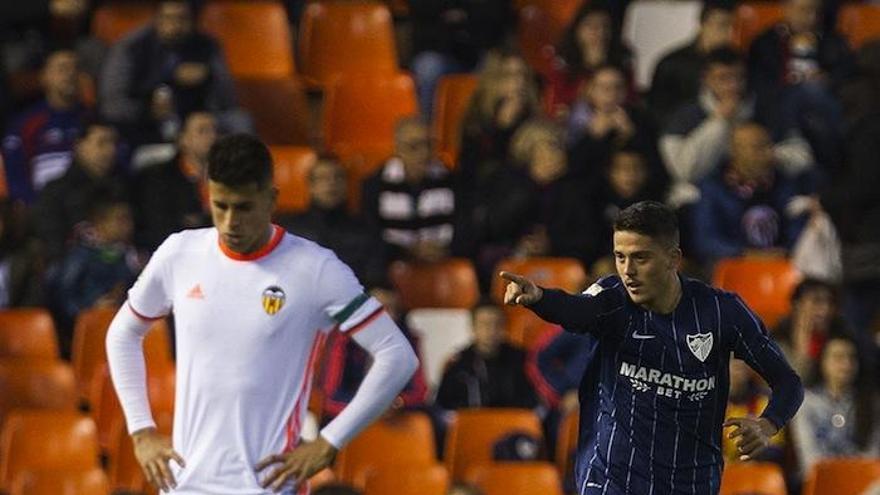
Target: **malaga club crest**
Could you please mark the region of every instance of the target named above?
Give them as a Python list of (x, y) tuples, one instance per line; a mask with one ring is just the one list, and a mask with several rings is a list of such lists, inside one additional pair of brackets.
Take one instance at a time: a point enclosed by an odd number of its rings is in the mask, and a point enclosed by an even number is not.
[(262, 306), (265, 312), (270, 315), (274, 315), (283, 307), (286, 297), (284, 290), (277, 286), (270, 286), (263, 291), (262, 296)]
[(702, 333), (686, 336), (688, 346), (691, 351), (701, 362), (705, 362), (713, 347), (713, 334), (711, 333)]

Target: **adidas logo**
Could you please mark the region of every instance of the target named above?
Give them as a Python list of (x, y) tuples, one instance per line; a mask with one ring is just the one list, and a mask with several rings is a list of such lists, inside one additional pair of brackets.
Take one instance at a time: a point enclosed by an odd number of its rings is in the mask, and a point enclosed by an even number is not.
[(186, 297), (193, 299), (205, 299), (205, 297), (200, 284), (197, 284), (191, 288)]

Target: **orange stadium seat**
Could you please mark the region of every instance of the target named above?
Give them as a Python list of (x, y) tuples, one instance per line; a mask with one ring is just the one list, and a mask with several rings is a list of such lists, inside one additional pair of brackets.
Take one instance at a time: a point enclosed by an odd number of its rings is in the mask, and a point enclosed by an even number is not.
[(504, 306), (504, 310), (507, 320), (506, 333), (508, 342), (524, 349), (530, 349), (534, 345), (548, 332), (553, 331), (554, 325), (543, 320), (528, 309), (518, 307)]
[(784, 7), (782, 3), (763, 1), (748, 1), (739, 5), (736, 9), (734, 19), (734, 46), (743, 53), (747, 53), (754, 39), (782, 19), (784, 14)]
[(58, 344), (53, 321), (47, 310), (40, 308), (22, 308), (18, 309), (8, 309), (0, 311), (0, 358), (13, 357), (28, 357), (57, 358), (59, 354)]
[(467, 477), (469, 481), (482, 490), (485, 495), (563, 495), (560, 477), (554, 465), (548, 462), (500, 462), (496, 463), (478, 466), (470, 471)]
[(566, 28), (577, 12), (584, 0), (527, 0), (519, 2), (518, 11), (517, 36), (519, 46), (524, 58), (532, 68), (541, 73), (546, 73), (551, 69), (557, 46), (561, 40)]
[(222, 45), (230, 71), (234, 77), (263, 78), (284, 78), (294, 75), (293, 42), (286, 12), (280, 2), (264, 1), (231, 0), (227, 1), (207, 2), (200, 13), (199, 22), (201, 29), (217, 38)]
[(803, 490), (802, 495), (824, 495), (828, 494), (841, 495), (861, 495), (873, 483), (880, 481), (880, 459), (868, 459), (852, 458), (850, 459), (838, 459), (822, 461), (815, 465), (808, 475)]
[(65, 362), (46, 359), (14, 358), (12, 359), (0, 359), (0, 426), (5, 415), (16, 409), (43, 409), (75, 411), (78, 403), (73, 369)]
[(470, 260), (463, 258), (453, 258), (435, 263), (414, 263), (396, 260), (389, 268), (390, 279), (399, 290), (402, 304), (408, 309), (423, 308), (472, 308), (479, 298), (479, 290), (475, 270)]
[(471, 97), (477, 86), (477, 76), (470, 74), (455, 74), (441, 77), (437, 85), (434, 108), (434, 114), (432, 123), (434, 136), (437, 141), (437, 152), (447, 165), (453, 168), (457, 166), (462, 121), (469, 104)]
[(112, 45), (129, 33), (151, 22), (156, 10), (156, 4), (151, 2), (125, 1), (127, 2), (105, 2), (96, 9), (92, 17), (91, 32), (93, 36), (107, 45)]
[[(109, 460), (107, 468), (107, 472), (113, 492), (122, 491), (143, 492), (148, 490), (148, 484), (145, 479), (135, 456), (131, 439), (124, 423), (120, 422), (115, 426), (111, 435), (112, 439), (109, 451)], [(172, 422), (168, 416), (156, 416), (157, 431), (166, 435), (171, 435)], [(156, 492), (150, 488), (150, 493)]]
[(109, 482), (103, 471), (99, 467), (88, 470), (76, 471), (38, 471), (22, 473), (13, 484), (9, 495), (110, 495)]
[(120, 403), (114, 389), (107, 364), (103, 364), (94, 375), (94, 383), (91, 388), (90, 407), (90, 414), (96, 424), (99, 446), (103, 449), (109, 449), (112, 442), (111, 436), (116, 425), (124, 420)]
[(574, 475), (574, 459), (573, 454), (576, 452), (579, 433), (579, 410), (574, 410), (565, 415), (560, 422), (559, 426), (556, 446), (555, 459), (556, 465), (563, 478)]
[(8, 415), (0, 433), (0, 489), (8, 487), (21, 472), (39, 470), (88, 470), (99, 466), (98, 449), (95, 425), (91, 419), (75, 411), (14, 411)]
[(426, 467), (436, 463), (434, 435), (430, 420), (424, 413), (410, 412), (388, 419), (384, 419), (372, 424), (359, 435), (347, 446), (340, 451), (334, 470), (340, 480), (363, 488), (368, 477), (373, 473), (399, 473), (413, 467)]
[(279, 191), (277, 203), (277, 211), (284, 213), (294, 213), (304, 211), (309, 206), (309, 188), (308, 175), (317, 158), (316, 153), (310, 148), (298, 146), (270, 146), (270, 151), (272, 155), (274, 166), (274, 176), (275, 184)]
[(465, 409), (457, 411), (455, 419), (447, 432), (445, 451), (445, 464), (452, 478), (458, 481), (464, 480), (468, 470), (476, 466), (492, 462), (492, 449), (496, 441), (511, 433), (524, 433), (543, 439), (540, 421), (533, 411), (526, 409), (504, 408), (482, 408), (480, 409)]
[(838, 29), (854, 49), (859, 48), (867, 42), (880, 37), (880, 6), (873, 4), (863, 4), (852, 3), (842, 5), (838, 17)]
[(744, 494), (755, 495), (786, 495), (787, 491), (782, 470), (777, 464), (761, 462), (732, 462), (726, 463), (722, 477), (719, 495), (740, 495)]
[(558, 288), (571, 292), (578, 292), (584, 289), (587, 279), (587, 275), (580, 261), (573, 258), (546, 258), (513, 259), (511, 258), (502, 260), (497, 266), (493, 275), (491, 293), (494, 300), (499, 303), (503, 303), (503, 298), (506, 287), (506, 281), (497, 275), (500, 271), (506, 271), (526, 276), (541, 286), (553, 288)]
[(363, 495), (446, 495), (449, 485), (449, 476), (444, 466), (439, 464), (421, 467), (409, 467), (399, 470), (379, 470), (368, 476)]
[(780, 319), (789, 312), (791, 295), (800, 278), (799, 274), (787, 259), (774, 257), (743, 257), (722, 259), (715, 266), (713, 277), (713, 284), (718, 287), (739, 294), (749, 307), (759, 315), (768, 329), (773, 329)]
[(240, 78), (236, 80), (236, 86), (238, 101), (252, 116), (257, 134), (268, 145), (298, 145), (305, 146), (310, 144), (310, 110), (304, 86), (296, 78), (285, 77), (281, 78)]
[(376, 73), (391, 75), (398, 71), (397, 51), (391, 14), (387, 6), (376, 2), (328, 2), (311, 2), (305, 7), (300, 26), (299, 53), (302, 73), (310, 83), (324, 87), (341, 75)]

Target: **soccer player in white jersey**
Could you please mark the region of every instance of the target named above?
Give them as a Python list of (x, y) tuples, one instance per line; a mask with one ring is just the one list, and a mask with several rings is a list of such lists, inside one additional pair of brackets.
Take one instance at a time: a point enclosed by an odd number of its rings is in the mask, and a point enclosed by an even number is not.
[[(307, 478), (331, 464), (337, 451), (385, 410), (416, 369), (417, 360), (411, 346), (377, 301), (367, 295), (349, 268), (330, 251), (270, 223), (277, 193), (272, 184), (272, 161), (266, 146), (254, 137), (235, 134), (217, 141), (209, 153), (208, 180), (213, 228), (187, 230), (172, 235), (158, 248), (111, 324), (106, 341), (112, 378), (123, 408), (137, 458), (148, 480), (160, 489), (180, 495), (308, 493)], [(373, 357), (373, 363), (353, 401), (310, 442), (300, 441), (300, 432), (306, 413), (314, 362), (327, 332), (336, 329), (350, 334)], [(173, 312), (175, 317), (177, 369), (173, 440), (157, 433), (148, 402), (142, 339), (151, 321)]]

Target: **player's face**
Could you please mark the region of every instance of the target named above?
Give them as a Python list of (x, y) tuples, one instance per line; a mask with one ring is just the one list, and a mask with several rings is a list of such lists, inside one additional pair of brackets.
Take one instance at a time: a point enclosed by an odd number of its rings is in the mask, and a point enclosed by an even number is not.
[(628, 231), (615, 231), (613, 238), (615, 263), (618, 274), (624, 283), (630, 297), (634, 303), (649, 307), (663, 300), (664, 295), (673, 288), (681, 253), (677, 247), (666, 246), (651, 237), (639, 233)]
[(276, 191), (268, 186), (260, 187), (255, 183), (235, 187), (209, 180), (210, 205), (213, 222), (219, 233), (223, 243), (233, 251), (242, 254), (248, 254), (257, 251), (269, 240), (271, 217), (275, 202)]

